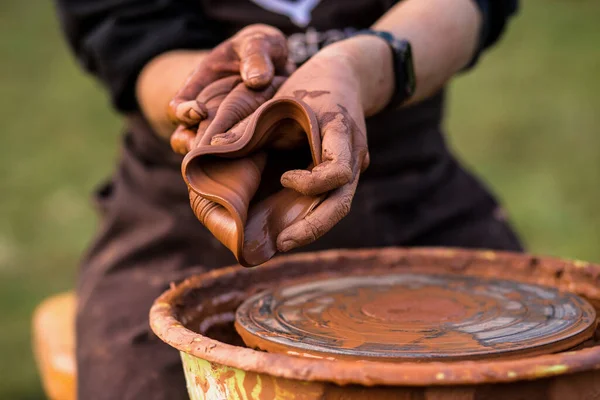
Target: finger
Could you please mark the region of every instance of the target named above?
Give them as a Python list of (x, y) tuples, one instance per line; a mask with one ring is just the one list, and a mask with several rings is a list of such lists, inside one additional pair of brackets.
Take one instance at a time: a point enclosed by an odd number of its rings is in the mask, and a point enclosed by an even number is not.
[(235, 55), (231, 50), (231, 43), (225, 42), (214, 49), (194, 70), (186, 80), (181, 88), (170, 102), (168, 109), (168, 115), (172, 122), (176, 124), (185, 124), (189, 126), (199, 123), (199, 120), (195, 114), (190, 112), (190, 109), (202, 116), (201, 105), (195, 106), (194, 101), (198, 95), (206, 86), (215, 81), (225, 77), (238, 74), (239, 68), (239, 62), (233, 59)]
[(170, 145), (174, 152), (184, 155), (188, 153), (190, 150), (196, 134), (194, 130), (190, 129), (183, 125), (179, 125), (176, 129), (171, 136), (170, 141)]
[(241, 78), (238, 76), (230, 76), (218, 80), (212, 83), (207, 86), (199, 93), (195, 99), (195, 101), (206, 106), (209, 103), (213, 102), (214, 99), (220, 96), (229, 94), (233, 90), (242, 82)]
[(211, 138), (211, 145), (232, 143), (238, 139), (244, 131), (241, 127), (231, 132), (226, 132), (231, 128), (255, 112), (260, 106), (273, 97), (285, 78), (281, 77), (275, 77), (265, 89), (259, 91), (250, 89), (243, 83), (238, 84), (226, 97), (221, 103), (214, 119), (205, 134)]
[(240, 69), (240, 73), (244, 81), (248, 87), (256, 89), (263, 88), (270, 83), (274, 76), (276, 70), (285, 70), (288, 59), (287, 43), (284, 35), (278, 30), (272, 27), (261, 25), (256, 25), (248, 28), (234, 38), (233, 46), (241, 62)]
[(212, 99), (207, 103), (208, 113), (208, 117), (201, 122), (197, 127), (196, 136), (192, 144), (192, 148), (196, 148), (197, 146), (210, 144), (210, 139), (205, 137), (205, 133), (211, 125), (215, 117), (218, 110), (220, 104), (225, 98), (227, 94), (223, 94)]
[(306, 245), (318, 239), (330, 230), (342, 219), (350, 212), (351, 204), (358, 182), (358, 175), (354, 181), (332, 192), (319, 206), (303, 219), (290, 226), (280, 233), (277, 239), (277, 246), (279, 251), (286, 252), (298, 247)]
[(247, 117), (236, 125), (226, 132), (218, 134), (213, 136), (210, 141), (210, 145), (224, 145), (234, 143), (240, 139), (243, 135), (250, 121), (250, 117)]
[[(197, 128), (196, 138), (193, 144), (194, 147), (201, 141), (204, 136), (205, 131), (210, 127), (217, 113), (220, 106), (224, 100), (235, 87), (241, 83), (241, 78), (238, 76), (234, 76), (224, 78), (212, 83), (202, 90), (196, 99), (197, 102), (204, 105), (207, 110), (207, 116), (200, 123)], [(209, 144), (204, 142), (203, 142), (203, 144)]]
[(281, 178), (281, 184), (296, 191), (305, 195), (318, 195), (341, 187), (351, 181), (354, 175), (353, 171), (352, 142), (352, 137), (349, 125), (344, 122), (345, 115), (339, 114), (332, 119), (326, 122), (322, 128), (323, 136), (322, 149), (323, 162), (310, 171), (304, 170), (294, 170), (284, 173)]
[(170, 118), (173, 123), (186, 125), (188, 127), (198, 124), (199, 122), (207, 117), (207, 111), (204, 105), (194, 100), (182, 102), (177, 105), (170, 104), (169, 108), (171, 112)]
[(205, 68), (200, 64), (190, 75), (186, 80), (180, 90), (175, 95), (169, 104), (169, 115), (174, 123), (179, 123), (181, 116), (185, 113), (184, 108), (192, 105), (188, 103), (194, 100), (198, 94), (205, 86), (204, 76)]
[(325, 193), (340, 187), (348, 183), (352, 177), (351, 169), (347, 165), (335, 162), (325, 162), (310, 170), (293, 170), (285, 172), (281, 178), (281, 182), (282, 186), (292, 189), (304, 195), (313, 196)]
[[(202, 112), (201, 105), (198, 105), (195, 100), (197, 96), (209, 82), (206, 75), (206, 69), (203, 65), (199, 65), (192, 73), (181, 88), (169, 103), (168, 111), (168, 115), (172, 122), (176, 124), (185, 124), (188, 126), (198, 123), (200, 119), (205, 118), (205, 113)], [(198, 114), (202, 118), (198, 118), (191, 110)]]

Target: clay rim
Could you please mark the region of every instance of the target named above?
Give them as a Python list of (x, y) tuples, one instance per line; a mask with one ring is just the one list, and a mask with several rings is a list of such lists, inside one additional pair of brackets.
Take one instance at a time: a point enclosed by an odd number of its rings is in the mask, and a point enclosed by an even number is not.
[[(207, 361), (242, 370), (290, 379), (309, 381), (320, 381), (344, 384), (403, 386), (457, 385), (510, 382), (544, 378), (576, 372), (600, 369), (600, 346), (580, 350), (520, 359), (442, 362), (422, 362), (390, 363), (374, 361), (362, 361), (314, 359), (282, 354), (269, 353), (231, 345), (208, 338), (186, 328), (177, 320), (173, 303), (188, 290), (201, 288), (207, 282), (234, 275), (240, 270), (248, 270), (241, 266), (232, 266), (208, 272), (191, 278), (173, 287), (156, 299), (150, 311), (150, 325), (155, 334), (165, 342), (180, 351)], [(324, 260), (356, 256), (360, 258), (371, 257), (389, 252), (409, 256), (419, 256), (431, 259), (448, 260), (449, 255), (465, 254), (474, 260), (489, 261), (491, 256), (497, 262), (519, 259), (523, 261), (540, 260), (544, 262), (562, 264), (565, 268), (583, 270), (592, 279), (600, 276), (600, 266), (579, 261), (569, 261), (508, 252), (480, 251), (446, 248), (390, 248), (386, 249), (332, 250), (315, 253), (305, 253), (272, 260), (260, 268), (277, 268), (281, 263)]]

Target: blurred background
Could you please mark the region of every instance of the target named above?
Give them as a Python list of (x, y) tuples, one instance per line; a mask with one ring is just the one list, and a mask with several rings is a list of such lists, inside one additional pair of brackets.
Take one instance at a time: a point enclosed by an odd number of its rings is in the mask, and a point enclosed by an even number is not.
[[(79, 258), (94, 231), (96, 221), (89, 200), (91, 190), (112, 172), (117, 155), (120, 126), (119, 117), (110, 111), (106, 96), (98, 85), (79, 70), (61, 37), (51, 2), (38, 0), (1, 0), (0, 6), (0, 275), (0, 399), (40, 399), (42, 395), (30, 350), (30, 320), (33, 309), (46, 296), (72, 288)], [(596, 0), (522, 0), (521, 11), (498, 46), (485, 56), (476, 70), (456, 79), (451, 88), (447, 127), (450, 143), (460, 158), (482, 176), (500, 197), (531, 252), (600, 262), (600, 3)]]

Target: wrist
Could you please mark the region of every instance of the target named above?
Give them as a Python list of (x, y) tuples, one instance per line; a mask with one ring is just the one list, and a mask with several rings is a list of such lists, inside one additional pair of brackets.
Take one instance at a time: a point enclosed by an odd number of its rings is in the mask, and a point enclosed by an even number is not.
[(375, 36), (365, 35), (360, 35), (329, 45), (322, 50), (315, 57), (326, 57), (334, 62), (343, 63), (345, 68), (351, 70), (356, 79), (365, 116), (371, 116), (382, 110), (388, 103), (392, 97), (395, 83), (392, 51), (388, 43), (383, 39)]
[(335, 75), (351, 75), (354, 79), (358, 81), (360, 74), (358, 70), (356, 57), (353, 51), (346, 46), (342, 46), (342, 42), (337, 42), (327, 46), (314, 55), (309, 61), (310, 62), (318, 65), (320, 69), (326, 69), (328, 74)]

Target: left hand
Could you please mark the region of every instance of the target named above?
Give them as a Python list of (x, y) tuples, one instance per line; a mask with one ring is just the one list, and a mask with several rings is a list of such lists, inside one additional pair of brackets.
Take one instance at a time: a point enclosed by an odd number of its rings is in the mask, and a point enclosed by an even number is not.
[[(292, 96), (305, 102), (316, 114), (322, 138), (322, 163), (310, 170), (291, 170), (282, 175), (281, 184), (300, 193), (313, 196), (325, 193), (329, 193), (326, 199), (306, 217), (285, 229), (277, 238), (277, 248), (283, 252), (311, 243), (326, 233), (344, 217), (348, 214), (358, 184), (360, 173), (366, 169), (369, 163), (365, 118), (360, 97), (359, 79), (349, 61), (337, 55), (331, 56), (324, 52), (315, 56), (295, 72), (281, 87), (274, 98)], [(244, 130), (244, 121), (240, 125), (223, 134), (213, 136), (211, 144), (225, 144), (235, 142)], [(271, 144), (275, 147), (289, 147), (292, 143), (297, 144), (302, 133), (289, 131), (285, 136)]]
[(175, 96), (170, 102), (167, 113), (172, 122), (179, 127), (170, 136), (171, 146), (175, 152), (186, 154), (201, 137), (204, 130), (197, 125), (207, 125), (207, 121), (213, 117), (221, 102), (229, 92), (235, 91), (252, 104), (252, 109), (248, 109), (248, 114), (255, 110), (258, 106), (271, 97), (278, 86), (276, 75), (286, 75), (294, 69), (288, 62), (288, 54), (285, 36), (276, 28), (261, 24), (254, 24), (246, 27), (208, 53), (201, 61)]

